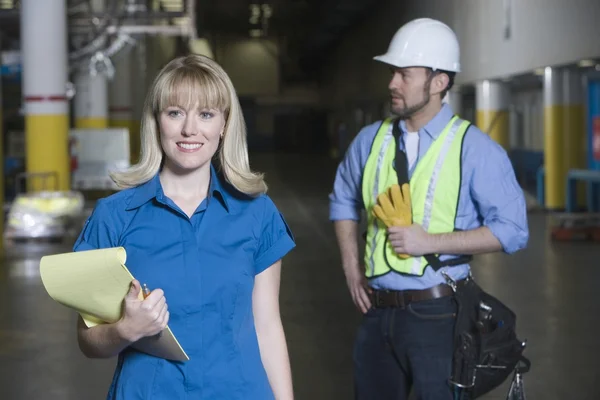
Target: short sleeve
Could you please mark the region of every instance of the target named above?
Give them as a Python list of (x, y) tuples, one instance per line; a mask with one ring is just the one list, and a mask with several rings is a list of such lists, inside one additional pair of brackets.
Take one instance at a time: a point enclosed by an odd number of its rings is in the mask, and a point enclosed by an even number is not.
[(265, 205), (262, 220), (262, 227), (257, 250), (255, 256), (255, 273), (259, 274), (273, 264), (282, 258), (295, 247), (295, 243), (293, 235), (283, 216), (276, 207), (272, 200), (267, 196), (265, 196)]
[(86, 221), (82, 230), (74, 244), (73, 252), (115, 247), (117, 246), (117, 236), (112, 222), (113, 220), (112, 213), (106, 201), (100, 199), (97, 203), (91, 215)]

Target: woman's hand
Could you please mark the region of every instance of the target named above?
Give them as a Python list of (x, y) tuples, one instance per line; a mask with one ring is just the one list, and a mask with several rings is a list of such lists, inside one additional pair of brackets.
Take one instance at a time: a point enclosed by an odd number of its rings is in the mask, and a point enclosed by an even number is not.
[(124, 339), (132, 343), (144, 337), (156, 335), (161, 332), (167, 326), (169, 319), (169, 314), (164, 293), (161, 289), (155, 289), (144, 300), (140, 300), (138, 296), (141, 289), (140, 283), (136, 280), (134, 280), (129, 291), (124, 299), (124, 312), (122, 318), (117, 323), (119, 335)]

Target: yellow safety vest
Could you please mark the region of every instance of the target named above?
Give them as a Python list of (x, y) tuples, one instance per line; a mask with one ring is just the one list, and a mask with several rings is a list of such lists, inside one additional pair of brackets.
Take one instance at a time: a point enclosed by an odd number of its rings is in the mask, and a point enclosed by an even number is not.
[[(454, 231), (461, 183), (461, 157), (463, 140), (470, 123), (454, 116), (442, 132), (429, 148), (423, 158), (419, 160), (410, 181), (413, 222), (421, 225), (428, 233), (445, 233)], [(403, 259), (396, 254), (388, 240), (387, 227), (373, 215), (373, 208), (377, 201), (378, 195), (388, 190), (391, 185), (398, 183), (398, 176), (394, 167), (394, 161), (398, 144), (393, 135), (393, 120), (385, 119), (376, 135), (363, 173), (362, 194), (367, 216), (367, 228), (365, 258), (366, 274), (368, 278), (380, 276), (393, 270), (399, 273), (422, 276), (426, 267), (430, 264), (431, 257), (422, 256)]]

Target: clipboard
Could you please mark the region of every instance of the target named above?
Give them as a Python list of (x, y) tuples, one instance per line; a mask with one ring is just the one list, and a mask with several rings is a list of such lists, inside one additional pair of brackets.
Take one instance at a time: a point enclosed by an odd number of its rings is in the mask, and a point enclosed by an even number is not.
[[(131, 287), (131, 283), (134, 278), (125, 265), (126, 257), (126, 250), (121, 247), (65, 253), (41, 257), (40, 268), (40, 273), (43, 284), (47, 292), (53, 300), (78, 312), (82, 317), (85, 323), (89, 327), (104, 323), (113, 323), (121, 319), (123, 300)], [(130, 346), (153, 356), (175, 361), (189, 361), (189, 358), (168, 326), (160, 334), (150, 337), (142, 338)], [(139, 297), (143, 301), (143, 295), (140, 290)]]

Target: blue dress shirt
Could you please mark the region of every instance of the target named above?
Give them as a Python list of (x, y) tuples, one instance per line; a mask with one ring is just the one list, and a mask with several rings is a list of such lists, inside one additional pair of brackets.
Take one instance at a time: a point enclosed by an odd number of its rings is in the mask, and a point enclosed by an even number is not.
[[(517, 181), (510, 161), (504, 149), (472, 124), (464, 137), (462, 156), (462, 182), (456, 220), (456, 228), (463, 230), (470, 230), (486, 225), (499, 241), (506, 253), (513, 253), (525, 247), (529, 237), (526, 206), (523, 192)], [(337, 171), (332, 192), (329, 197), (330, 201), (330, 217), (331, 221), (344, 220), (360, 221), (364, 206), (362, 198), (362, 176), (373, 141), (381, 122), (379, 121), (363, 128), (353, 141)], [(445, 271), (456, 280), (466, 277), (469, 272), (469, 264), (450, 267), (445, 267), (436, 272), (429, 266), (422, 277), (400, 274), (393, 271), (385, 275), (370, 280), (370, 284), (373, 288), (399, 290), (428, 288), (444, 282), (444, 278), (440, 272)], [(449, 105), (444, 104), (438, 114), (425, 126), (419, 130), (419, 148), (417, 160), (409, 172), (411, 177), (417, 164), (440, 134), (454, 115)], [(407, 131), (403, 120), (400, 125), (403, 134)], [(405, 151), (404, 141), (402, 139), (398, 145)], [(442, 260), (455, 256), (441, 255)]]
[(99, 201), (74, 246), (75, 251), (123, 246), (127, 253), (126, 265), (135, 277), (151, 289), (160, 288), (164, 291), (170, 314), (169, 326), (190, 358), (188, 362), (174, 362), (151, 356), (129, 348), (121, 352), (108, 395), (110, 399), (272, 399), (273, 395), (260, 356), (252, 309), (252, 294), (255, 276), (279, 260), (295, 246), (291, 232), (271, 199), (265, 195), (252, 199), (239, 194), (224, 181), (211, 165), (211, 178), (209, 194), (190, 218), (164, 193), (158, 176), (135, 188), (122, 191)]

